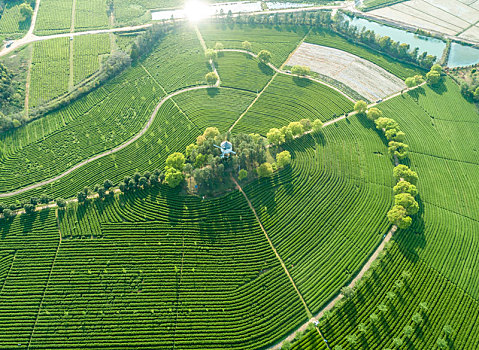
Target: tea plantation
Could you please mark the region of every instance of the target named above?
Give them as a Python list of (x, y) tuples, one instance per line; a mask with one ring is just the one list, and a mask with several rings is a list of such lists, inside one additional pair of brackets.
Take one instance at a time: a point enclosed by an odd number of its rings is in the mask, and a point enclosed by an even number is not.
[[(170, 1), (75, 1), (38, 0), (28, 26), (18, 24), (21, 3), (6, 4), (0, 17), (0, 35), (24, 35), (21, 47), (0, 51), (5, 81), (20, 79), (24, 87), (15, 92), (25, 104), (22, 113), (0, 115), (0, 349), (281, 349), (285, 350), (448, 349), (479, 349), (479, 223), (479, 113), (477, 104), (464, 98), (457, 82), (438, 64), (426, 70), (410, 60), (396, 58), (350, 39), (339, 29), (338, 17), (297, 11), (256, 15), (220, 13), (198, 22), (172, 18), (151, 25), (151, 12), (184, 5)], [(302, 42), (336, 48), (366, 60), (403, 80), (412, 76), (415, 84), (368, 105), (345, 85), (321, 81), (309, 67), (289, 67), (284, 64)], [(369, 1), (369, 7), (386, 1)]]

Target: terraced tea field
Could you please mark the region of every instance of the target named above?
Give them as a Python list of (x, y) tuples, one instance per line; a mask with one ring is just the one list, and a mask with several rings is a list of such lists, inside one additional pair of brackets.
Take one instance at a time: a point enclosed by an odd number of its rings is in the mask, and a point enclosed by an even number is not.
[[(37, 21), (26, 38), (20, 55), (29, 56), (25, 92), (27, 109), (18, 120), (0, 114), (0, 154), (0, 349), (299, 349), (318, 350), (381, 349), (455, 349), (474, 350), (478, 348), (479, 286), (477, 233), (479, 218), (478, 106), (462, 97), (461, 89), (444, 71), (436, 85), (431, 72), (426, 83), (406, 89), (404, 79), (425, 72), (335, 34), (335, 24), (313, 23), (319, 16), (303, 13), (248, 18), (241, 25), (233, 16), (194, 23), (176, 23), (117, 29), (125, 32), (113, 34), (102, 29), (149, 22), (150, 10), (181, 6), (171, 1), (73, 1), (41, 0)], [(90, 77), (95, 87), (47, 112), (40, 112), (59, 95), (81, 91)], [(0, 20), (0, 35), (25, 31), (8, 22), (19, 8), (9, 3)], [(289, 73), (292, 65), (301, 65), (341, 83), (329, 85), (308, 75), (300, 76)], [(4, 60), (14, 60), (18, 52), (14, 46)], [(383, 103), (356, 103), (359, 97)], [(120, 61), (127, 67), (117, 73), (114, 66)], [(92, 79), (111, 72), (104, 82)], [(3, 84), (16, 75), (4, 73)]]

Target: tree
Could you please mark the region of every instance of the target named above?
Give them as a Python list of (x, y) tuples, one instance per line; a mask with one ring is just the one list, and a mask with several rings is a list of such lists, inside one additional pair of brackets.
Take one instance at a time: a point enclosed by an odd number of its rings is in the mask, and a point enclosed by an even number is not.
[(166, 167), (167, 167), (176, 169), (180, 171), (182, 171), (184, 167), (185, 163), (185, 157), (181, 152), (176, 152), (171, 154), (167, 157), (166, 163), (165, 161)]
[(24, 209), (26, 214), (30, 214), (34, 213), (35, 209), (35, 205), (30, 203), (28, 203), (24, 205)]
[(146, 177), (142, 176), (141, 178), (140, 176), (139, 182), (139, 186), (143, 187), (143, 188), (147, 187), (148, 183), (148, 179)]
[(276, 155), (276, 161), (279, 168), (282, 168), (290, 164), (291, 162), (291, 155), (289, 151), (286, 150), (281, 152)]
[(172, 188), (174, 188), (178, 186), (184, 180), (184, 176), (182, 172), (179, 170), (173, 167), (167, 167), (169, 166), (165, 167), (165, 182)]
[(401, 142), (391, 141), (388, 144), (388, 151), (391, 156), (395, 156), (399, 159), (404, 159), (406, 158), (408, 154), (408, 150), (409, 146), (406, 144)]
[(213, 61), (217, 59), (217, 51), (216, 51), (212, 49), (207, 49), (205, 52), (205, 56), (208, 61), (210, 60), (214, 60)]
[(450, 325), (446, 324), (443, 328), (443, 330), (447, 338), (448, 338), (454, 333), (454, 329)]
[(215, 46), (215, 50), (218, 51), (219, 51), (224, 49), (224, 45), (220, 42), (216, 42)]
[(413, 335), (414, 331), (414, 329), (409, 325), (408, 325), (404, 327), (403, 332), (406, 337), (409, 338)]
[(401, 164), (400, 164), (394, 168), (393, 173), (394, 177), (398, 180), (404, 180), (410, 183), (415, 185), (417, 183), (418, 179), (417, 173), (411, 170), (408, 166)]
[(385, 131), (385, 135), (388, 140), (388, 141), (392, 141), (403, 142), (405, 138), (405, 133), (396, 129), (389, 129)]
[(378, 304), (378, 310), (383, 314), (387, 312), (388, 311), (388, 307), (384, 304), (382, 302), (379, 306)]
[(354, 296), (355, 292), (355, 291), (353, 287), (346, 286), (341, 288), (341, 292), (346, 299), (348, 299)]
[(214, 138), (220, 134), (219, 129), (216, 127), (207, 127), (204, 132), (203, 135), (206, 139)]
[(3, 211), (8, 207), (3, 203), (0, 203), (0, 214), (4, 212)]
[(104, 190), (108, 190), (113, 187), (113, 182), (110, 180), (108, 179), (104, 181), (103, 186), (106, 189)]
[(65, 208), (67, 204), (65, 199), (61, 198), (57, 198), (56, 200), (57, 206), (61, 209)]
[(383, 116), (382, 111), (375, 107), (373, 107), (367, 110), (367, 118), (372, 121), (374, 121)]
[(303, 126), (303, 130), (306, 131), (310, 131), (312, 128), (312, 124), (310, 120), (306, 118), (304, 118), (300, 120), (301, 125)]
[(248, 41), (244, 41), (243, 40), (242, 45), (243, 50), (250, 51), (252, 51), (252, 46), (250, 42)]
[(436, 85), (440, 82), (441, 78), (441, 74), (439, 72), (431, 70), (431, 71), (426, 74), (426, 77), (428, 84), (432, 85)]
[(422, 84), (424, 81), (424, 77), (421, 75), (415, 75), (414, 77), (416, 85)]
[(405, 79), (405, 83), (408, 88), (412, 88), (412, 87), (416, 86), (416, 79), (415, 81), (414, 77), (409, 77)]
[(33, 15), (34, 11), (30, 5), (31, 4), (26, 3), (22, 3), (19, 8), (20, 12), (23, 17), (24, 20), (30, 20)]
[(285, 137), (281, 132), (280, 130), (276, 128), (273, 128), (269, 130), (267, 134), (267, 139), (270, 144), (275, 144), (277, 145), (281, 143), (285, 142)]
[(51, 200), (51, 199), (48, 195), (44, 194), (43, 193), (40, 197), (40, 203), (44, 204), (48, 204)]
[(404, 343), (402, 339), (397, 337), (393, 339), (393, 345), (397, 348), (401, 347), (402, 345), (403, 347), (403, 343)]
[(429, 310), (429, 306), (428, 306), (427, 302), (421, 302), (419, 305), (421, 312), (425, 313), (426, 312)]
[(397, 226), (402, 229), (406, 229), (407, 228), (411, 225), (412, 221), (412, 219), (408, 216), (407, 215), (406, 210), (403, 206), (395, 205), (387, 214), (388, 220), (393, 224)]
[(304, 133), (303, 125), (299, 122), (291, 122), (290, 124), (289, 122), (288, 128), (290, 129), (294, 136), (298, 136)]
[(189, 157), (191, 156), (192, 152), (198, 148), (198, 146), (193, 143), (187, 146), (185, 151), (186, 157), (190, 158)]
[(288, 126), (283, 126), (280, 130), (286, 142), (292, 141), (294, 137), (293, 133), (290, 127)]
[(394, 120), (390, 118), (380, 117), (374, 121), (378, 130), (383, 130), (388, 131), (386, 130), (394, 129), (399, 130), (399, 126), (397, 122)]
[(310, 69), (308, 66), (298, 65), (294, 65), (291, 70), (291, 73), (295, 75), (304, 76), (309, 75), (310, 73)]
[(376, 324), (378, 322), (379, 318), (377, 314), (376, 313), (372, 313), (369, 318), (371, 323), (374, 324)]
[(11, 218), (15, 216), (15, 212), (12, 210), (8, 208), (6, 208), (5, 210), (4, 208), (3, 214), (5, 218)]
[(417, 325), (419, 325), (423, 322), (423, 318), (422, 317), (419, 313), (415, 313), (412, 317), (412, 321)]
[(85, 202), (87, 197), (84, 192), (79, 192), (78, 191), (77, 196), (78, 203), (83, 203)]
[(261, 164), (257, 169), (258, 176), (261, 178), (266, 177), (270, 177), (273, 173), (273, 168), (271, 164), (266, 162), (266, 163)]
[(272, 57), (271, 53), (267, 50), (261, 50), (258, 54), (258, 58), (261, 62), (265, 64), (269, 63)]
[(363, 334), (364, 336), (365, 332), (366, 334), (368, 329), (366, 324), (364, 323), (360, 323), (358, 326), (358, 328), (359, 332)]
[(245, 169), (241, 169), (238, 174), (238, 179), (241, 181), (246, 178), (247, 178), (248, 174), (248, 173)]
[(322, 132), (323, 124), (322, 120), (316, 119), (312, 122), (312, 129), (314, 133), (317, 133)]
[(207, 83), (209, 86), (213, 86), (218, 82), (219, 78), (216, 72), (210, 72), (205, 75), (205, 79)]
[(350, 345), (356, 345), (358, 341), (357, 338), (358, 337), (354, 334), (350, 335), (349, 334), (346, 338), (346, 339)]
[(367, 107), (367, 103), (365, 101), (361, 100), (360, 100), (356, 102), (354, 106), (354, 110), (359, 114), (364, 114), (366, 111)]
[(448, 349), (449, 347), (447, 341), (445, 339), (439, 338), (436, 343), (439, 349)]
[(395, 206), (401, 206), (405, 208), (406, 210), (406, 214), (408, 215), (412, 215), (416, 214), (419, 210), (419, 206), (417, 202), (411, 194), (407, 193), (401, 193), (396, 195), (395, 196)]
[(431, 67), (430, 71), (439, 72), (437, 73), (442, 73), (442, 68), (439, 64), (435, 64)]

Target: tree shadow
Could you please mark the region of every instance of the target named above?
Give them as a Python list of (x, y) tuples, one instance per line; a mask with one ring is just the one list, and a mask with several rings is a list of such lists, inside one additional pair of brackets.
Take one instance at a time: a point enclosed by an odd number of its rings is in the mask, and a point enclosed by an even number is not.
[(295, 76), (293, 76), (292, 79), (295, 84), (300, 87), (307, 87), (313, 84), (313, 81), (305, 77)]
[(214, 97), (220, 93), (220, 89), (216, 87), (209, 87), (206, 89), (208, 96), (213, 97)]
[(266, 75), (270, 76), (274, 75), (274, 70), (268, 65), (262, 62), (258, 62), (258, 67), (261, 72)]

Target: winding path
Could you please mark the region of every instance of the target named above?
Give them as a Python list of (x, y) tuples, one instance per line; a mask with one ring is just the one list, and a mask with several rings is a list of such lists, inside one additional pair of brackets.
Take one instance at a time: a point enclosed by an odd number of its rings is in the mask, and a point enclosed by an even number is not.
[(176, 91), (162, 98), (155, 108), (146, 124), (141, 131), (132, 138), (114, 148), (89, 158), (77, 164), (63, 173), (47, 180), (10, 192), (0, 193), (0, 198), (8, 197), (26, 192), (27, 191), (49, 184), (58, 180), (85, 165), (103, 157), (119, 151), (130, 145), (147, 132), (153, 122), (158, 111), (165, 102), (173, 97), (185, 92), (196, 90), (212, 88), (210, 87), (212, 86), (203, 85), (191, 87)]

